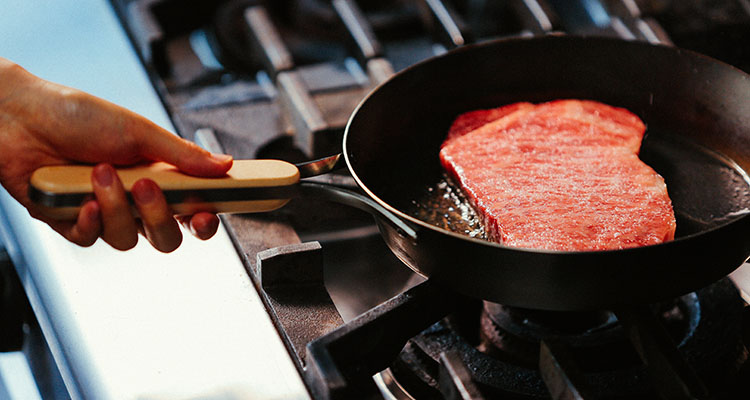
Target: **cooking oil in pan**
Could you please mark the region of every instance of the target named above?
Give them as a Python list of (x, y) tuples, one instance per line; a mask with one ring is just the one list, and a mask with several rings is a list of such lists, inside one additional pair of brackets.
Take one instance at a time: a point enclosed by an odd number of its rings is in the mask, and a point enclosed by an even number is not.
[(406, 211), (409, 215), (444, 229), (476, 238), (487, 239), (486, 233), (478, 215), (470, 205), (468, 200), (462, 192), (445, 174), (436, 183), (426, 187), (418, 197), (413, 200)]
[[(750, 176), (730, 158), (699, 144), (676, 135), (662, 133), (647, 135), (640, 152), (641, 159), (659, 173), (665, 180), (677, 221), (677, 238), (703, 232), (746, 215), (750, 213)], [(488, 240), (486, 232), (478, 216), (461, 190), (447, 175), (443, 174), (438, 181), (426, 187), (404, 208), (409, 215), (446, 230), (477, 238)]]

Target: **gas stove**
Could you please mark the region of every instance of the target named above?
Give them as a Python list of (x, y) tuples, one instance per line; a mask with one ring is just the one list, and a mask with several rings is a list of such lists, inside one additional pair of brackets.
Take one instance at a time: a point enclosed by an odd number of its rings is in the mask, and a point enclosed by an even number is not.
[[(750, 391), (749, 332), (750, 310), (740, 289), (729, 278), (671, 301), (627, 309), (583, 312), (555, 312), (523, 309), (472, 299), (446, 291), (406, 268), (385, 246), (370, 215), (347, 206), (309, 198), (297, 198), (278, 211), (254, 215), (222, 215), (222, 221), (234, 249), (284, 346), (273, 357), (287, 358), (304, 384), (304, 395), (317, 399), (384, 399), (695, 398), (736, 398)], [(297, 162), (339, 153), (344, 129), (351, 112), (371, 90), (397, 72), (426, 59), (468, 44), (499, 38), (568, 34), (617, 37), (693, 48), (750, 72), (750, 51), (743, 45), (750, 37), (750, 6), (747, 1), (529, 0), (488, 1), (478, 0), (274, 0), (114, 0), (110, 1), (177, 133), (211, 150), (231, 154), (236, 158), (274, 158)], [(357, 190), (352, 178), (345, 171), (314, 178), (326, 183)]]
[[(222, 217), (238, 250), (313, 398), (536, 398), (568, 396), (572, 398), (733, 397), (747, 379), (747, 309), (736, 288), (727, 280), (667, 303), (636, 309), (578, 313), (543, 312), (474, 301), (444, 291), (406, 270), (382, 244), (368, 215), (339, 205), (298, 198), (281, 211), (263, 215), (230, 215)], [(750, 54), (740, 49), (749, 36), (750, 9), (744, 1), (705, 2), (589, 1), (368, 1), (336, 0), (185, 2), (160, 0), (113, 2), (180, 134), (217, 151), (225, 151), (238, 158), (279, 158), (295, 162), (338, 153), (346, 120), (364, 95), (399, 70), (457, 47), (494, 38), (555, 34), (601, 35), (695, 48), (748, 70)], [(344, 172), (320, 179), (357, 190)]]

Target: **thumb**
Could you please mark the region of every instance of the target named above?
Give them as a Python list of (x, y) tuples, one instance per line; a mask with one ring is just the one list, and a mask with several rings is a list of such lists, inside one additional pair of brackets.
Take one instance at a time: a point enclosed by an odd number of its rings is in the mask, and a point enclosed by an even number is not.
[(191, 175), (209, 177), (217, 177), (225, 175), (231, 167), (233, 163), (232, 155), (211, 153), (192, 142), (179, 138), (180, 143), (169, 154), (163, 161), (167, 162), (177, 167), (182, 171)]
[(182, 171), (188, 174), (197, 176), (214, 177), (223, 176), (231, 167), (234, 159), (229, 155), (211, 153), (192, 142), (181, 138), (155, 125), (148, 135), (138, 135), (137, 139), (140, 152), (143, 156), (156, 161), (164, 161), (177, 167)]

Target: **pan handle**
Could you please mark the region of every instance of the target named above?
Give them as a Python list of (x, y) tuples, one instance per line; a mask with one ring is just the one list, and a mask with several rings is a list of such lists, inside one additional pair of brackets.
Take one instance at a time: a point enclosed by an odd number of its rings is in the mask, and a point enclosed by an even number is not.
[(350, 190), (337, 187), (329, 184), (324, 184), (304, 181), (299, 183), (299, 190), (302, 195), (306, 197), (311, 197), (320, 198), (357, 208), (387, 221), (395, 227), (399, 232), (413, 240), (417, 240), (417, 232), (405, 222), (396, 216), (384, 207), (367, 196), (354, 192)]
[[(183, 173), (172, 165), (162, 162), (124, 167), (118, 167), (116, 171), (128, 195), (135, 182), (142, 178), (149, 178), (159, 185), (175, 214), (191, 214), (201, 210), (219, 213), (256, 212), (272, 211), (285, 205), (296, 192), (296, 185), (300, 178), (300, 171), (295, 165), (279, 160), (235, 160), (231, 170), (222, 178), (206, 178), (191, 176)], [(29, 196), (45, 216), (58, 220), (74, 220), (77, 216), (81, 206), (85, 201), (93, 196), (93, 187), (91, 181), (92, 165), (54, 165), (40, 168), (33, 173), (30, 180)], [(132, 212), (137, 215), (137, 210), (133, 207)]]
[[(300, 176), (307, 177), (321, 174), (341, 166), (341, 154), (297, 165), (278, 160), (235, 160), (232, 169), (222, 178), (204, 178), (189, 176), (179, 171), (173, 166), (160, 162), (144, 165), (118, 168), (117, 172), (128, 195), (135, 182), (143, 177), (153, 179), (162, 189), (168, 203), (176, 214), (191, 214), (201, 210), (219, 213), (238, 213), (271, 211), (283, 206), (293, 197), (304, 195), (317, 197), (347, 205), (366, 211), (391, 223), (402, 234), (416, 240), (416, 231), (381, 205), (368, 197), (333, 185), (300, 181)], [(87, 165), (60, 165), (40, 168), (31, 177), (29, 195), (43, 214), (57, 220), (74, 220), (85, 200), (94, 195), (90, 176), (94, 167)], [(137, 216), (137, 210), (133, 207), (131, 211)]]

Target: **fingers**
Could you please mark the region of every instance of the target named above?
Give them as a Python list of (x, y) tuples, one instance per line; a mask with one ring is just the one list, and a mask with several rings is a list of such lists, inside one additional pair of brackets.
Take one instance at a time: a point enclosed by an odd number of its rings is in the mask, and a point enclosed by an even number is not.
[(87, 202), (82, 206), (76, 221), (64, 221), (50, 220), (44, 217), (40, 214), (31, 214), (36, 218), (40, 219), (47, 223), (50, 227), (70, 241), (81, 246), (86, 247), (91, 246), (97, 240), (101, 233), (101, 224), (99, 204), (92, 200)]
[(33, 77), (37, 91), (28, 96), (30, 104), (23, 108), (25, 113), (22, 119), (33, 121), (41, 143), (48, 147), (47, 151), (57, 154), (66, 159), (92, 163), (105, 162), (116, 164), (132, 164), (145, 160), (164, 161), (191, 175), (211, 177), (224, 175), (232, 165), (232, 156), (214, 155), (195, 144), (169, 132), (141, 115), (102, 99), (81, 91)]
[(219, 226), (219, 219), (217, 215), (206, 212), (201, 212), (194, 215), (181, 217), (181, 221), (185, 227), (189, 229), (192, 234), (199, 239), (204, 240), (208, 240), (216, 234)]
[(92, 184), (97, 201), (99, 205), (102, 224), (101, 238), (113, 247), (119, 250), (127, 250), (132, 248), (136, 245), (138, 238), (137, 224), (131, 213), (124, 189), (113, 167), (107, 164), (100, 164), (93, 169), (92, 178)]
[(182, 241), (182, 235), (177, 222), (174, 218), (163, 194), (157, 185), (151, 179), (140, 179), (132, 187), (131, 192), (143, 224), (144, 235), (157, 250), (164, 252), (170, 252), (178, 248)]
[(70, 230), (67, 236), (68, 240), (85, 247), (91, 246), (98, 238), (101, 233), (102, 226), (100, 216), (100, 209), (98, 203), (92, 200), (83, 205), (80, 211), (75, 225)]
[[(120, 250), (128, 250), (136, 245), (138, 238), (139, 225), (131, 213), (125, 191), (114, 169), (108, 164), (96, 165), (93, 171), (92, 180), (96, 197), (99, 205), (102, 224), (101, 235), (102, 239), (113, 247)], [(178, 248), (182, 241), (182, 234), (162, 192), (152, 180), (142, 179), (135, 183), (131, 189), (131, 193), (136, 207), (140, 215), (144, 235), (157, 250), (164, 252), (170, 252)]]
[[(182, 232), (160, 188), (151, 179), (139, 179), (131, 189), (132, 198), (141, 218), (137, 221), (132, 215), (126, 193), (113, 167), (107, 164), (100, 164), (95, 167), (92, 174), (92, 184), (96, 200), (90, 201), (83, 205), (75, 224), (65, 223), (49, 223), (53, 228), (64, 235), (67, 239), (82, 246), (91, 246), (100, 236), (106, 243), (119, 250), (128, 250), (136, 245), (139, 231), (147, 238), (154, 248), (165, 253), (173, 251), (179, 247), (182, 242)], [(188, 227), (193, 235), (202, 240), (210, 239), (218, 231), (219, 219), (214, 213), (201, 212), (191, 216), (181, 217), (181, 221)]]

